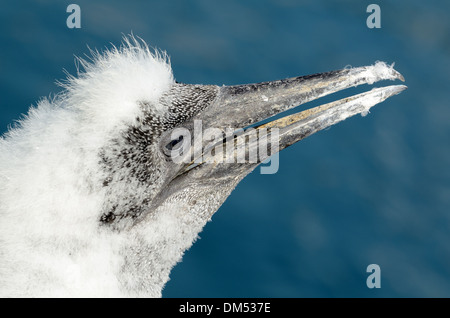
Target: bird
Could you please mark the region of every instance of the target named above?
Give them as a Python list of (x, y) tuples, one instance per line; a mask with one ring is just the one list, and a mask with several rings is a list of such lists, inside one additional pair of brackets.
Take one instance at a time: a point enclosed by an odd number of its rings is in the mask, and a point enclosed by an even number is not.
[[(274, 116), (326, 95), (352, 87), (384, 80), (405, 80), (392, 66), (379, 61), (370, 66), (348, 67), (335, 71), (253, 84), (219, 85), (178, 83), (173, 75), (170, 58), (166, 52), (150, 48), (143, 39), (126, 35), (121, 44), (101, 51), (92, 50), (90, 59), (77, 58), (77, 73), (59, 82), (60, 92), (50, 97), (42, 98), (0, 138), (0, 297), (160, 297), (174, 267), (197, 239), (200, 232), (243, 178), (271, 156), (315, 133), (357, 114), (366, 115), (372, 106), (404, 90), (404, 85), (385, 86), (276, 119)], [(215, 145), (234, 145), (247, 155), (262, 140), (263, 130), (277, 139), (268, 143), (278, 146), (252, 162), (219, 161), (211, 152), (211, 138), (199, 139), (195, 127), (199, 121), (203, 128), (228, 129), (234, 134), (215, 139)], [(252, 133), (258, 133), (244, 145), (237, 139)], [(184, 160), (174, 160), (176, 153)], [(174, 136), (174, 132), (180, 130), (184, 133)]]

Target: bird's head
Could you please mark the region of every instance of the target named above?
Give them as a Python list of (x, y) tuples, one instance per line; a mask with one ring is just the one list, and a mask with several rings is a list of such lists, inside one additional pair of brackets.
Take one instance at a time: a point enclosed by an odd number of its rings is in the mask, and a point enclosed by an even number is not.
[[(78, 78), (71, 78), (67, 87), (77, 98), (109, 96), (106, 101), (88, 100), (86, 104), (95, 106), (88, 116), (104, 129), (106, 138), (98, 153), (104, 177), (102, 183), (107, 195), (99, 220), (101, 224), (116, 229), (129, 228), (154, 217), (166, 203), (179, 204), (187, 214), (191, 210), (201, 214), (203, 219), (209, 219), (239, 182), (259, 164), (273, 155), (304, 138), (358, 113), (366, 114), (372, 106), (404, 90), (406, 86), (398, 85), (379, 88), (341, 100), (268, 122), (268, 118), (323, 96), (354, 86), (385, 80), (403, 79), (400, 73), (380, 61), (372, 66), (353, 68), (256, 84), (228, 86), (182, 84), (174, 81), (169, 62), (165, 54), (152, 53), (145, 44), (127, 41), (126, 46), (94, 57), (94, 64), (83, 63), (87, 71)], [(87, 95), (86, 88), (90, 86), (93, 91)]]
[[(331, 93), (362, 84), (370, 84), (382, 80), (403, 80), (402, 76), (391, 67), (381, 62), (369, 67), (350, 68), (329, 72), (256, 84), (228, 86), (182, 84), (174, 81), (167, 59), (162, 59), (160, 55), (151, 54), (146, 46), (129, 45), (112, 55), (107, 64), (96, 61), (95, 65), (109, 64), (122, 65), (113, 59), (137, 59), (140, 63), (136, 69), (124, 64), (128, 69), (118, 71), (120, 85), (134, 85), (118, 97), (113, 97), (111, 103), (120, 107), (127, 104), (126, 120), (119, 123), (120, 129), (114, 128), (108, 140), (99, 153), (101, 167), (105, 174), (102, 183), (106, 196), (99, 220), (101, 226), (120, 231), (129, 231), (140, 238), (134, 247), (140, 256), (132, 262), (136, 272), (142, 272), (142, 267), (149, 266), (148, 272), (154, 272), (159, 263), (170, 269), (182, 254), (192, 243), (205, 224), (218, 209), (238, 183), (259, 164), (273, 155), (304, 138), (358, 113), (367, 113), (369, 108), (406, 88), (402, 85), (377, 88), (367, 92), (275, 120), (267, 121), (270, 117)], [(155, 254), (159, 255), (157, 261), (144, 260), (141, 255)], [(127, 93), (134, 91), (141, 93), (133, 96)], [(149, 65), (146, 71), (143, 61), (147, 61)], [(168, 252), (165, 246), (171, 246), (172, 251)], [(180, 251), (173, 257), (173, 249)], [(128, 98), (119, 103), (120, 98)], [(159, 285), (164, 285), (164, 277)]]
[[(41, 202), (40, 211), (51, 211), (50, 221), (69, 219), (63, 222), (80, 243), (68, 244), (67, 261), (75, 263), (84, 258), (86, 246), (93, 245), (104, 254), (105, 246), (110, 245), (112, 253), (120, 257), (120, 261), (104, 261), (101, 253), (91, 252), (96, 263), (109, 264), (111, 271), (117, 278), (119, 289), (129, 295), (159, 296), (171, 269), (191, 245), (203, 227), (243, 178), (262, 162), (283, 149), (317, 132), (358, 113), (367, 113), (369, 108), (406, 88), (402, 85), (379, 88), (271, 121), (268, 118), (323, 96), (354, 86), (385, 80), (403, 79), (401, 75), (391, 67), (379, 62), (372, 66), (353, 68), (256, 84), (227, 86), (182, 84), (175, 82), (167, 55), (153, 52), (144, 44), (130, 38), (123, 47), (95, 54), (91, 62), (79, 61), (85, 70), (62, 84), (66, 89), (52, 101), (43, 101), (23, 124), (24, 134), (38, 140), (32, 147), (36, 156), (66, 166), (65, 173), (55, 176), (54, 167), (48, 167), (46, 174), (47, 186), (30, 187), (29, 196), (32, 191)], [(83, 213), (92, 213), (87, 218), (95, 223), (89, 233), (77, 230), (77, 222), (82, 222)], [(101, 266), (80, 265), (80, 272), (93, 272), (103, 274)], [(65, 194), (52, 196), (50, 192), (46, 193), (47, 202), (40, 199), (46, 187)], [(20, 196), (15, 187), (11, 184), (11, 196)], [(15, 139), (21, 133), (16, 131), (6, 138)], [(65, 159), (75, 155), (80, 160), (71, 162)], [(96, 204), (87, 204), (88, 197), (95, 198)], [(53, 138), (47, 144), (45, 135)], [(72, 204), (68, 204), (66, 198), (70, 198)], [(35, 220), (43, 220), (40, 214)], [(37, 131), (43, 137), (36, 137)], [(16, 204), (14, 210), (21, 210)], [(37, 169), (47, 169), (41, 165)], [(31, 168), (30, 175), (35, 175)]]

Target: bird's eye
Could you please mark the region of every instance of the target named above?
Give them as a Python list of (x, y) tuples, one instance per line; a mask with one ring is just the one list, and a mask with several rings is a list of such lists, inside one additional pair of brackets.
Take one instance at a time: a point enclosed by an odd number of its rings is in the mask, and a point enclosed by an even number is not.
[(179, 149), (183, 143), (183, 135), (181, 135), (177, 138), (172, 140), (166, 145), (166, 149), (169, 151), (174, 151)]

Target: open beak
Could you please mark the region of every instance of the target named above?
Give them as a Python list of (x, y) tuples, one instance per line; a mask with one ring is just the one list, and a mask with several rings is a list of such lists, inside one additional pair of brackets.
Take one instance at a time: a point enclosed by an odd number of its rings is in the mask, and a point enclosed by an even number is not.
[[(174, 165), (174, 174), (157, 196), (152, 201), (155, 208), (175, 196), (184, 196), (196, 193), (196, 202), (203, 200), (206, 207), (212, 202), (216, 204), (201, 212), (212, 215), (240, 181), (257, 166), (271, 156), (306, 137), (357, 114), (366, 114), (371, 107), (406, 89), (405, 85), (398, 85), (375, 88), (369, 91), (267, 122), (268, 118), (313, 100), (345, 89), (363, 84), (371, 84), (383, 80), (404, 80), (403, 76), (386, 63), (378, 62), (375, 65), (341, 70), (263, 83), (222, 87), (208, 86), (217, 93), (215, 100), (184, 125), (193, 141), (183, 153), (183, 161)], [(211, 128), (220, 132), (219, 137), (212, 141), (197, 134), (203, 134), (203, 129)], [(202, 129), (196, 133), (195, 120), (201, 121)], [(266, 144), (270, 150), (261, 152), (261, 143)], [(199, 151), (196, 151), (196, 139), (200, 141)], [(246, 160), (251, 158), (257, 152), (256, 160)], [(202, 88), (201, 85), (193, 85), (194, 88)]]
[[(274, 120), (264, 124), (257, 124), (268, 118), (313, 100), (345, 89), (363, 84), (371, 84), (383, 80), (404, 80), (403, 76), (392, 67), (378, 61), (375, 65), (341, 70), (262, 83), (220, 87), (219, 94), (216, 102), (200, 113), (199, 117), (202, 121), (203, 127), (214, 127), (224, 130), (235, 131), (233, 137), (227, 136), (216, 143), (207, 145), (204, 141), (201, 153), (201, 161), (196, 158), (195, 164), (191, 164), (182, 169), (182, 173), (186, 172), (199, 165), (206, 162), (236, 162), (237, 157), (243, 158), (258, 147), (261, 143), (261, 136), (274, 143), (270, 135), (276, 131), (277, 147), (259, 156), (257, 162), (252, 162), (258, 164), (272, 155), (301, 140), (306, 137), (357, 114), (365, 115), (371, 107), (400, 92), (408, 87), (401, 85), (397, 85), (375, 88), (369, 91)], [(226, 143), (233, 143), (234, 152), (226, 152)], [(250, 133), (255, 135), (255, 129), (257, 138), (251, 138)], [(238, 153), (245, 152), (244, 156)], [(238, 136), (247, 138), (235, 138)], [(213, 152), (208, 150), (215, 148)], [(264, 134), (259, 133), (264, 130)]]
[(370, 108), (390, 97), (398, 94), (408, 87), (401, 85), (393, 85), (380, 88), (375, 88), (370, 91), (316, 107), (311, 109), (306, 110), (299, 113), (284, 117), (259, 126), (255, 129), (270, 128), (279, 128), (279, 151), (317, 132), (357, 114), (366, 115)]

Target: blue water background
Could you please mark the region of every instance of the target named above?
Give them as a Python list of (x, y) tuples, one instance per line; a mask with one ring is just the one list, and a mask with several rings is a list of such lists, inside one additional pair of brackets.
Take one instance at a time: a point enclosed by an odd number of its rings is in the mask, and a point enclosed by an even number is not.
[[(282, 152), (279, 172), (273, 175), (261, 175), (258, 169), (244, 180), (206, 226), (199, 239), (175, 268), (163, 293), (167, 297), (450, 297), (450, 1), (377, 1), (381, 8), (381, 29), (370, 29), (366, 27), (367, 5), (374, 1), (235, 1), (77, 1), (81, 8), (81, 29), (68, 29), (66, 8), (72, 2), (39, 0), (35, 1), (4, 1), (0, 7), (0, 133), (41, 97), (60, 91), (54, 82), (65, 77), (63, 69), (75, 74), (74, 55), (82, 56), (88, 52), (87, 46), (100, 49), (120, 44), (122, 35), (132, 32), (153, 46), (168, 51), (175, 76), (179, 82), (222, 85), (265, 81), (343, 68), (348, 65), (357, 66), (372, 64), (378, 60), (394, 63), (406, 79), (407, 91), (377, 106), (365, 117), (357, 116), (317, 134)], [(381, 289), (366, 288), (366, 266), (373, 263), (381, 266)], [(368, 89), (364, 88), (337, 95), (341, 97)]]

